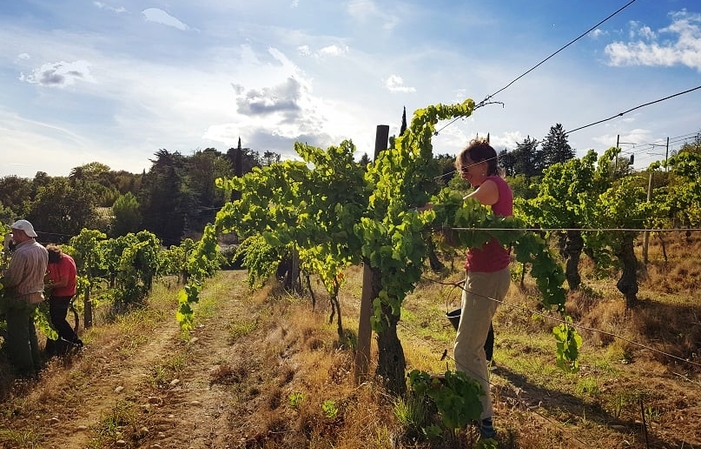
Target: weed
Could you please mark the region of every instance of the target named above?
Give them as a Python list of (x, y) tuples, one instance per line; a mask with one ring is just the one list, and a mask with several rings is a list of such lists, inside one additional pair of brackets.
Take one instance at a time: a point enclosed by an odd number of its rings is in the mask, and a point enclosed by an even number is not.
[(34, 448), (40, 447), (39, 442), (40, 439), (38, 434), (31, 430), (21, 431), (23, 430), (2, 429), (0, 432), (0, 444), (3, 447)]
[(304, 395), (300, 392), (297, 392), (290, 394), (288, 398), (290, 405), (294, 408), (299, 408), (301, 405), (304, 399)]
[(257, 320), (250, 319), (241, 321), (233, 322), (229, 325), (229, 335), (230, 343), (238, 339), (251, 333), (256, 329), (257, 325)]
[(89, 449), (96, 449), (105, 447), (115, 440), (125, 438), (125, 432), (129, 433), (133, 433), (136, 429), (139, 419), (138, 406), (134, 402), (123, 400), (119, 400), (108, 414), (104, 415), (100, 421), (96, 426), (95, 431), (97, 435), (89, 445)]
[(337, 416), (339, 411), (334, 400), (325, 400), (322, 404), (322, 408), (324, 415), (327, 419), (335, 419)]
[(595, 378), (587, 377), (578, 381), (575, 387), (575, 391), (579, 394), (588, 394), (593, 396), (598, 394), (600, 390), (599, 389), (598, 382)]

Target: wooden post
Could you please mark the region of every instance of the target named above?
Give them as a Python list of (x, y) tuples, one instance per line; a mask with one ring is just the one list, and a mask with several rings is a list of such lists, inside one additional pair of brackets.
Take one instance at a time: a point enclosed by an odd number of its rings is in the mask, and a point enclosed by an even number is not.
[[(649, 232), (645, 231), (644, 233), (643, 250), (643, 263), (646, 264), (648, 263), (648, 256), (649, 236)], [(647, 202), (649, 203), (651, 200), (652, 183), (653, 177), (653, 172), (651, 169), (649, 173), (649, 178), (647, 194)]]
[[(374, 299), (372, 293), (373, 276), (371, 268), (368, 261), (364, 260), (363, 278), (357, 343), (357, 347), (355, 357), (355, 377), (356, 385), (364, 382), (367, 378), (370, 356), (371, 336), (372, 332), (370, 320), (372, 313), (372, 304)], [(379, 153), (387, 148), (389, 133), (389, 125), (378, 125), (376, 130), (375, 151), (373, 160), (377, 159)]]

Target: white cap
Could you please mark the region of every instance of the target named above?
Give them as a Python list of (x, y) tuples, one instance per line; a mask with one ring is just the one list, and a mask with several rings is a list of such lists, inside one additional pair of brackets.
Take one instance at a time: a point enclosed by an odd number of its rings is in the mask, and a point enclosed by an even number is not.
[(22, 230), (29, 237), (36, 238), (37, 236), (32, 224), (28, 220), (21, 219), (12, 224), (11, 227), (12, 230)]

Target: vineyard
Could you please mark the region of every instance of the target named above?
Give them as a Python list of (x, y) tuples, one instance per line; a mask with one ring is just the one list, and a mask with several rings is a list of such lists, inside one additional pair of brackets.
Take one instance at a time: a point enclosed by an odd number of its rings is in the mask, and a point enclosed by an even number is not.
[[(499, 218), (475, 202), (462, 200), (465, 187), (452, 182), (440, 187), (431, 142), (437, 121), (469, 116), (476, 105), (470, 100), (458, 105), (435, 105), (416, 112), (409, 128), (366, 168), (355, 163), (352, 141), (325, 150), (298, 143), (295, 148), (302, 161), (286, 161), (255, 169), (242, 177), (217, 180), (217, 186), (238, 200), (226, 202), (198, 241), (188, 239), (167, 248), (148, 230), (111, 239), (99, 231), (84, 229), (64, 246), (79, 266), (81, 286), (77, 302), (88, 350), (51, 361), (38, 382), (14, 381), (3, 363), (2, 388), (6, 403), (0, 440), (8, 447), (590, 447), (692, 447), (701, 446), (701, 383), (698, 275), (701, 270), (696, 229), (701, 221), (700, 152), (686, 150), (640, 174), (618, 175), (618, 148), (553, 165), (542, 174), (535, 197), (519, 199), (515, 217)], [(499, 439), (478, 442), (469, 425), (480, 413), (467, 405), (478, 395), (471, 382), (452, 370), (452, 330), (444, 314), (459, 301), (463, 250), (494, 238), (512, 248), (512, 289), (496, 316), (497, 351), (492, 383)], [(370, 322), (374, 335), (369, 371), (357, 380), (355, 352), (360, 343), (360, 297), (371, 298)], [(241, 242), (235, 254), (222, 254), (221, 237), (234, 233)], [(43, 311), (36, 316), (43, 335), (54, 336)], [(241, 261), (247, 271), (219, 270)], [(424, 213), (415, 209), (430, 201), (437, 207)], [(33, 427), (36, 416), (46, 426)]]

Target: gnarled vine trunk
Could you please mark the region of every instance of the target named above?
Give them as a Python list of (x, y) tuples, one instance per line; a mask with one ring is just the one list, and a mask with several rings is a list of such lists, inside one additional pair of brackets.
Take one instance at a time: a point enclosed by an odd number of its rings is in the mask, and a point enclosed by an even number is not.
[(636, 305), (638, 301), (637, 296), (638, 289), (637, 272), (638, 262), (634, 252), (634, 238), (635, 234), (631, 232), (625, 232), (623, 235), (623, 241), (616, 255), (622, 264), (622, 274), (617, 284), (617, 288), (625, 297), (626, 303), (626, 307), (630, 308)]
[(566, 277), (570, 290), (577, 290), (581, 283), (581, 277), (578, 270), (579, 263), (582, 251), (584, 246), (584, 242), (580, 231), (567, 231), (567, 236), (564, 251), (566, 258)]
[(391, 306), (384, 304), (382, 306), (383, 318), (387, 319), (388, 323), (385, 329), (381, 332), (377, 332), (378, 350), (378, 362), (377, 373), (383, 380), (385, 388), (391, 393), (397, 396), (403, 395), (406, 391), (406, 361), (402, 346), (397, 334), (397, 324), (400, 317), (392, 314)]

